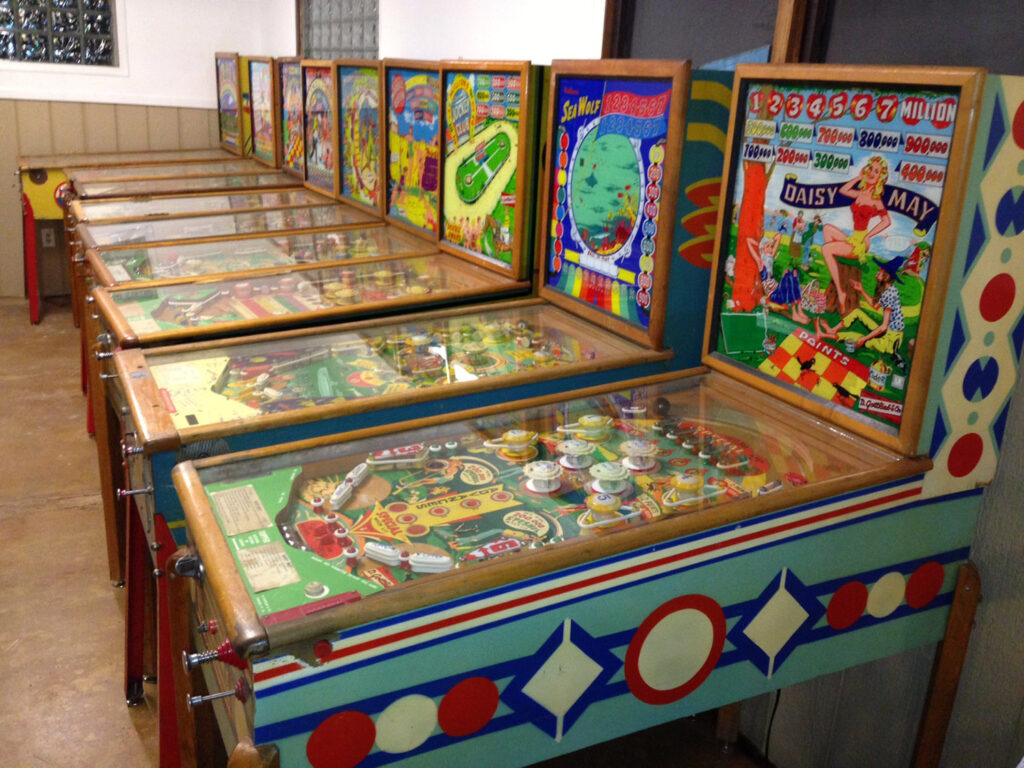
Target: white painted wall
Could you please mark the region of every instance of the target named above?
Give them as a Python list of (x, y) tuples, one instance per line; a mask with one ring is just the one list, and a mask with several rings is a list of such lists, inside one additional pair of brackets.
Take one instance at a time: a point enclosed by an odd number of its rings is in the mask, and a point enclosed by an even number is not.
[(0, 61), (0, 98), (216, 108), (214, 57), (216, 51), (236, 51), (244, 55), (285, 56), (295, 55), (295, 0), (116, 0), (115, 16), (118, 28), (119, 66), (115, 68), (63, 65), (44, 65)]
[(536, 64), (549, 64), (552, 59), (595, 59), (601, 56), (605, 0), (407, 0), (379, 0), (379, 56), (427, 59), (496, 59), (529, 60)]

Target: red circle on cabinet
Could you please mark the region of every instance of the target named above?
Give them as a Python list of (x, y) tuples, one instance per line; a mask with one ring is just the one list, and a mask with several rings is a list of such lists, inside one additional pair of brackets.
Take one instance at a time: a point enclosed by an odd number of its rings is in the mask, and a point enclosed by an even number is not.
[(443, 732), (452, 737), (464, 737), (477, 732), (489, 723), (497, 709), (499, 701), (499, 692), (493, 681), (483, 677), (473, 677), (459, 681), (441, 700), (438, 711), (438, 722)]
[(349, 710), (332, 715), (315, 728), (307, 742), (306, 753), (312, 768), (352, 768), (360, 763), (369, 753), (373, 746), (376, 736), (375, 725), (371, 718), (363, 713)]
[(908, 606), (916, 610), (925, 607), (935, 599), (944, 583), (945, 571), (942, 565), (935, 561), (929, 561), (919, 566), (910, 577), (906, 586), (905, 597)]
[(983, 290), (980, 298), (979, 309), (981, 315), (987, 322), (994, 322), (1004, 317), (1011, 308), (1015, 298), (1015, 282), (1012, 276), (1007, 273), (1001, 273), (990, 279)]
[(947, 468), (950, 474), (955, 477), (964, 477), (974, 470), (981, 458), (984, 448), (982, 437), (976, 433), (969, 433), (960, 437), (951, 448), (947, 461)]
[(829, 602), (826, 615), (829, 626), (836, 630), (843, 630), (849, 628), (862, 616), (867, 605), (869, 591), (861, 581), (851, 581), (841, 586), (833, 595)]
[(1012, 135), (1015, 143), (1022, 149), (1024, 149), (1024, 102), (1022, 102), (1015, 112), (1012, 124)]

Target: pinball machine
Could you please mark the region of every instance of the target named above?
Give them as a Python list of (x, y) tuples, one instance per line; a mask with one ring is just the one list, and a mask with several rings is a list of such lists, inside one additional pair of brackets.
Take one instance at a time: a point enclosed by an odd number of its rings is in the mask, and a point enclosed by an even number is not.
[[(267, 191), (278, 191), (296, 187), (296, 181), (291, 175), (266, 169), (265, 173), (246, 175), (225, 175), (204, 177), (140, 180), (136, 181), (94, 182), (80, 184), (75, 197), (80, 200), (90, 200), (110, 198), (165, 196), (185, 196), (204, 193), (213, 194), (232, 194)], [(75, 270), (82, 265), (83, 253), (69, 253), (72, 296), (73, 318), (77, 326), (81, 321), (80, 305), (82, 296), (76, 294)], [(65, 206), (66, 229), (71, 227), (67, 219), (69, 208)]]
[[(150, 258), (148, 246), (171, 246), (160, 253), (172, 259), (167, 270), (174, 273), (177, 248), (192, 245), (205, 245), (205, 251), (219, 254), (216, 244), (227, 241), (266, 240), (288, 241), (288, 236), (305, 232), (330, 235), (333, 242), (346, 243), (350, 234), (354, 241), (371, 243), (363, 233), (384, 223), (363, 211), (338, 204), (328, 206), (280, 208), (173, 218), (151, 218), (128, 222), (77, 226), (75, 238), (78, 249), (72, 258), (72, 301), (77, 303), (80, 318), (86, 316), (85, 306), (89, 301), (88, 291), (99, 275), (112, 276), (116, 282), (132, 280), (132, 271), (141, 278), (147, 269), (155, 267), (159, 276), (163, 266)], [(252, 255), (251, 262), (235, 260), (234, 271), (258, 269), (275, 263), (273, 254), (282, 250), (279, 246), (267, 254), (267, 249), (258, 244), (248, 250)], [(90, 341), (86, 335), (86, 322), (80, 324), (83, 354), (83, 387)], [(202, 265), (184, 268), (193, 273), (205, 271)], [(216, 256), (206, 264), (225, 262), (224, 258)], [(235, 253), (244, 253), (245, 249), (235, 249)]]
[[(129, 614), (128, 697), (139, 696), (139, 590), (144, 590), (150, 571), (135, 570), (143, 558), (153, 558), (162, 574), (165, 559), (183, 539), (184, 521), (169, 475), (174, 464), (197, 453), (218, 453), (473, 407), (646, 375), (692, 364), (700, 354), (677, 319), (689, 312), (694, 323), (702, 309), (689, 302), (681, 307), (665, 300), (670, 288), (681, 297), (706, 291), (708, 269), (675, 255), (690, 239), (673, 240), (677, 187), (696, 190), (707, 178), (707, 155), (721, 162), (721, 149), (707, 142), (683, 143), (684, 117), (691, 92), (713, 105), (692, 114), (724, 124), (729, 111), (721, 106), (722, 76), (691, 73), (683, 62), (573, 62), (553, 65), (548, 99), (573, 97), (579, 77), (591, 78), (597, 90), (636, 96), (617, 101), (602, 115), (590, 115), (584, 131), (613, 142), (636, 133), (631, 173), (645, 180), (642, 216), (637, 191), (630, 195), (635, 233), (596, 258), (578, 229), (541, 214), (538, 238), (547, 256), (565, 258), (588, 290), (565, 300), (565, 307), (543, 298), (352, 323), (341, 326), (163, 348), (116, 351), (105, 383), (114, 419), (110, 444), (122, 443), (127, 471), (115, 495), (128, 502), (128, 567)], [(410, 190), (410, 180), (431, 187), (429, 154), (414, 149), (394, 162), (402, 176), (402, 217), (431, 220), (429, 189)], [(557, 197), (569, 174), (565, 164), (541, 183), (551, 186), (552, 212), (589, 204)], [(401, 74), (421, 111), (431, 107), (429, 81), (406, 69)], [(489, 206), (509, 205), (510, 178), (501, 177), (504, 191)], [(511, 271), (512, 266), (485, 254), (486, 269)], [(476, 143), (485, 153), (473, 162), (486, 172), (489, 139)], [(622, 261), (614, 282), (595, 275)], [(162, 711), (171, 705), (169, 685), (159, 689)], [(587, 151), (588, 160), (599, 163), (604, 141)], [(697, 83), (710, 83), (711, 99), (699, 91)], [(396, 201), (395, 184), (389, 180), (389, 200)], [(551, 116), (548, 134), (563, 122)], [(642, 264), (644, 275), (630, 271), (632, 264)], [(510, 221), (509, 232), (519, 237), (518, 225)], [(493, 84), (495, 72), (481, 67)], [(415, 130), (398, 126), (395, 135)], [(464, 157), (454, 167), (466, 170)]]
[[(302, 179), (280, 186), (281, 177), (268, 189), (235, 192), (217, 182), (212, 191), (188, 190), (189, 181), (180, 182), (185, 188), (178, 188), (179, 179), (217, 176), (239, 171), (265, 179), (269, 168), (276, 169), (280, 155), (281, 129), (279, 106), (280, 95), (278, 70), (273, 59), (256, 57), (240, 62), (247, 67), (250, 97), (253, 106), (248, 115), (238, 113), (240, 81), (236, 71), (240, 63), (236, 56), (217, 54), (219, 131), (225, 145), (236, 146), (241, 141), (237, 136), (240, 122), (251, 122), (255, 145), (251, 160), (189, 165), (162, 165), (153, 168), (140, 166), (133, 169), (89, 168), (73, 179), (89, 196), (103, 192), (94, 182), (160, 181), (172, 187), (163, 192), (128, 190), (123, 196), (79, 199), (74, 186), (66, 208), (65, 223), (73, 299), (84, 294), (80, 280), (76, 279), (74, 263), (81, 260), (84, 251), (79, 233), (79, 225), (95, 226), (158, 218), (169, 219), (300, 206), (329, 205), (336, 203), (333, 198), (310, 190), (286, 189), (302, 185)], [(246, 179), (228, 177), (244, 184)]]
[[(184, 654), (178, 717), (184, 733), (183, 765), (196, 757), (189, 734), (194, 707), (211, 706), (228, 753), (264, 765), (523, 765), (941, 639), (956, 603), (977, 586), (963, 586), (982, 487), (994, 473), (1024, 337), (1023, 254), (1011, 216), (1024, 144), (1009, 128), (1024, 107), (1024, 79), (989, 76), (975, 69), (739, 65), (736, 75), (703, 348), (705, 368), (441, 415), (420, 413), (411, 421), (183, 463), (172, 474), (184, 508), (187, 545), (167, 560), (171, 649)], [(940, 744), (945, 726), (929, 709), (921, 731)], [(820, 235), (792, 225), (800, 214), (821, 219)]]

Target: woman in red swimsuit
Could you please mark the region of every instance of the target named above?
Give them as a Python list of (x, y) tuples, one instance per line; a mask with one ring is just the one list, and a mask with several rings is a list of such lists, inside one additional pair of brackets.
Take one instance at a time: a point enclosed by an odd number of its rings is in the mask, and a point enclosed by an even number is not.
[[(852, 284), (861, 280), (861, 266), (867, 262), (871, 238), (881, 233), (890, 226), (891, 220), (882, 198), (885, 184), (888, 178), (888, 165), (882, 157), (877, 155), (871, 157), (863, 167), (859, 176), (848, 181), (840, 188), (840, 193), (853, 199), (850, 208), (853, 220), (853, 232), (848, 235), (842, 230), (830, 223), (823, 227), (824, 244), (821, 251), (831, 277), (831, 288), (835, 289), (835, 307), (841, 316), (853, 309), (858, 300), (858, 295)], [(871, 222), (877, 220), (872, 228)]]

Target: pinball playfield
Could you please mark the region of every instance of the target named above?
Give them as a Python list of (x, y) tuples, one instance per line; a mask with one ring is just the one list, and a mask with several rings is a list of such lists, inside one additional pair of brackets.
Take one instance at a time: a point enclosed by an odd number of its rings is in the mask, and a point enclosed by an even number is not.
[(272, 172), (264, 167), (263, 172), (247, 175), (230, 174), (216, 176), (162, 179), (149, 179), (129, 181), (97, 181), (80, 183), (74, 189), (75, 196), (80, 199), (87, 199), (128, 196), (141, 196), (163, 194), (185, 194), (196, 192), (223, 190), (252, 190), (291, 187), (296, 185), (295, 177), (285, 173)]
[(95, 291), (101, 315), (107, 318), (121, 346), (138, 346), (143, 337), (148, 345), (171, 341), (202, 328), (221, 332), (243, 325), (252, 330), (262, 325), (307, 317), (324, 317), (363, 312), (374, 305), (415, 306), (456, 298), (461, 294), (501, 288), (501, 277), (445, 255), (438, 255), (356, 264), (350, 266), (257, 275), (219, 281)]
[(501, 381), (516, 374), (566, 367), (568, 373), (579, 365), (632, 350), (632, 345), (595, 327), (582, 339), (570, 314), (546, 305), (528, 305), (512, 308), (496, 308), (481, 312), (437, 313), (437, 317), (373, 326), (368, 329), (287, 337), (282, 340), (209, 346), (180, 352), (165, 350), (151, 353), (147, 362), (152, 382), (174, 427), (186, 429), (360, 400), (397, 396), (419, 399), (438, 397), (437, 388), (491, 378)]
[(214, 194), (131, 199), (85, 201), (73, 200), (70, 205), (73, 224), (121, 221), (134, 218), (184, 216), (210, 212), (229, 212), (242, 210), (315, 205), (332, 205), (334, 201), (311, 190), (299, 188), (288, 190), (277, 190), (266, 192), (246, 192), (235, 194)]
[(475, 564), (549, 545), (571, 547), (576, 540), (606, 536), (673, 517), (705, 515), (709, 509), (898, 462), (896, 457), (841, 433), (833, 434), (794, 411), (784, 413), (769, 399), (750, 396), (713, 377), (694, 377), (665, 388), (637, 388), (407, 435), (390, 442), (384, 435), (364, 451), (365, 441), (330, 451), (309, 451), (273, 461), (268, 472), (206, 484), (204, 491), (264, 624), (274, 624), (441, 572), (471, 580)]
[(86, 255), (96, 283), (108, 286), (131, 282), (175, 279), (317, 262), (370, 259), (392, 255), (416, 255), (435, 251), (432, 245), (421, 239), (390, 227), (372, 227), (358, 230), (282, 235), (264, 238), (130, 248), (121, 250), (90, 250)]
[(136, 244), (193, 241), (208, 238), (240, 237), (298, 229), (368, 227), (380, 222), (371, 215), (347, 206), (335, 204), (324, 206), (282, 208), (235, 213), (230, 211), (217, 214), (168, 219), (150, 219), (116, 223), (83, 225), (80, 229), (80, 238), (85, 248), (116, 248)]
[(268, 167), (253, 160), (237, 159), (226, 161), (213, 161), (202, 163), (181, 163), (151, 164), (132, 166), (108, 166), (92, 168), (79, 168), (69, 171), (67, 175), (72, 185), (103, 181), (128, 181), (152, 179), (202, 177), (229, 174), (246, 175), (256, 173), (266, 173)]

